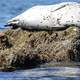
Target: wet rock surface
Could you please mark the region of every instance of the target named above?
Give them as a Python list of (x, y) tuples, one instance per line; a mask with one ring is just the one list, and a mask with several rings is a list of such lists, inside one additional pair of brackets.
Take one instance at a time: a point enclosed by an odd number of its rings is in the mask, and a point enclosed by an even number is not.
[(23, 69), (27, 68), (26, 69), (40, 66), (42, 64), (50, 62), (53, 62), (53, 64), (56, 62), (79, 62), (80, 60), (80, 33), (79, 28), (74, 27), (70, 27), (65, 30), (57, 31), (33, 31), (23, 30), (19, 28), (15, 30), (11, 29), (7, 30), (2, 33), (6, 34), (0, 37), (0, 66), (1, 68), (5, 68), (6, 66), (6, 69), (10, 67), (12, 69), (14, 68), (12, 67), (19, 69)]

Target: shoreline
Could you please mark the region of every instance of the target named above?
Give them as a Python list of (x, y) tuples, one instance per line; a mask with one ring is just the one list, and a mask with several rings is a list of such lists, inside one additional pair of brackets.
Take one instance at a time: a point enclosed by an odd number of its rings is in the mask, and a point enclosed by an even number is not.
[(21, 68), (9, 67), (0, 67), (0, 72), (12, 72), (18, 70), (28, 70), (38, 68), (45, 68), (54, 67), (52, 68), (57, 67), (65, 67), (76, 68), (80, 68), (80, 62), (66, 62), (68, 63), (62, 62), (53, 62), (55, 63), (50, 62), (50, 63), (43, 64), (37, 67), (28, 69), (26, 68)]
[(51, 62), (49, 63), (47, 63), (40, 66), (41, 67), (80, 67), (80, 62), (53, 62), (55, 63)]

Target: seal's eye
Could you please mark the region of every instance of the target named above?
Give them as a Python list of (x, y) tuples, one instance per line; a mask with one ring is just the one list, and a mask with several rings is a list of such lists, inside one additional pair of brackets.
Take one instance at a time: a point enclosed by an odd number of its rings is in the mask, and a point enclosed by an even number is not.
[(13, 22), (19, 21), (17, 20), (13, 20)]
[(12, 25), (18, 24), (19, 20), (14, 20), (7, 22), (10, 24), (14, 24)]

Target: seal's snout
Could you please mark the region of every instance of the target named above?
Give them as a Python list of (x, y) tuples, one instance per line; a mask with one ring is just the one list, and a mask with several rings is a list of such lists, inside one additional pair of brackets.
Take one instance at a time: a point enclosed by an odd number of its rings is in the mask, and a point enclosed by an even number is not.
[(12, 29), (13, 27), (13, 29), (17, 28), (17, 25), (19, 21), (17, 20), (12, 20), (8, 21), (6, 25), (3, 26), (7, 27), (11, 26)]
[(6, 25), (5, 26), (5, 27), (9, 26), (13, 26), (18, 24), (19, 21), (17, 20), (10, 20), (12, 21), (8, 21)]

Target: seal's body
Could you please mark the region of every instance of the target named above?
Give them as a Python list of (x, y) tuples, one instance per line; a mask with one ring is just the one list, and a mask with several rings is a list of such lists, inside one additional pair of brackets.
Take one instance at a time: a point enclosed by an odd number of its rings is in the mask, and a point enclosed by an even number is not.
[(62, 3), (53, 5), (49, 5), (41, 6), (42, 5), (38, 6), (35, 6), (29, 9), (23, 13), (14, 18), (13, 18), (10, 20), (9, 20), (7, 25), (9, 26), (13, 26), (13, 28), (22, 27), (20, 28), (29, 29), (37, 29), (41, 30), (39, 29), (52, 30), (61, 29), (66, 28), (70, 25), (80, 26), (80, 4), (75, 2), (64, 2), (66, 3)]

